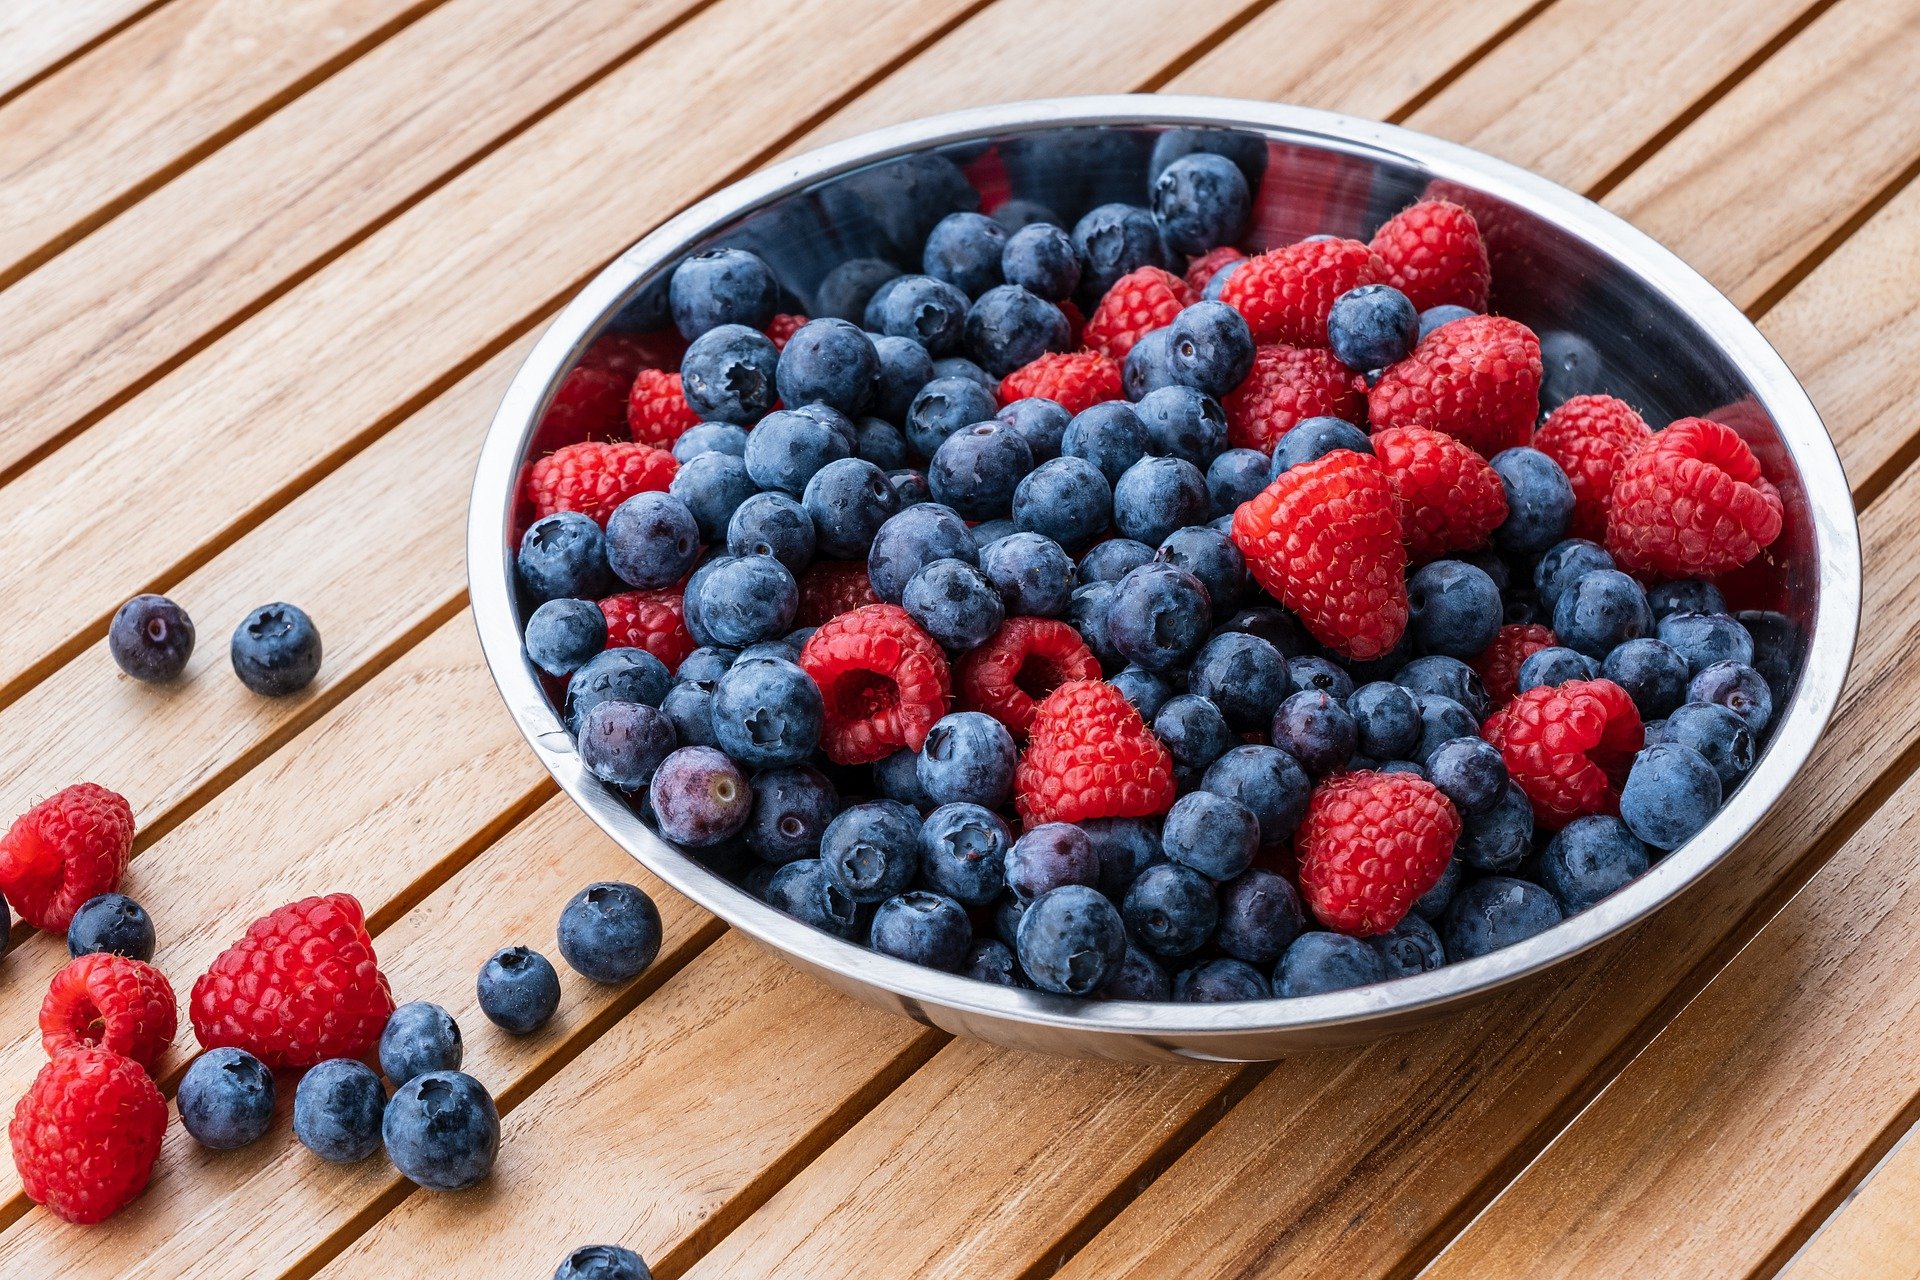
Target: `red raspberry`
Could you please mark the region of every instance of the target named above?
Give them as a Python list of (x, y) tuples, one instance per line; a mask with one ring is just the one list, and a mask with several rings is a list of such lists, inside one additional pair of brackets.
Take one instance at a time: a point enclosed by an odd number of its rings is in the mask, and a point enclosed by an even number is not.
[(602, 524), (622, 502), (640, 492), (666, 490), (677, 468), (670, 453), (642, 444), (627, 442), (589, 442), (567, 446), (534, 462), (527, 470), (526, 484), (535, 519), (560, 511), (580, 511)]
[(1620, 465), (1612, 489), (1605, 544), (1623, 570), (1678, 578), (1726, 573), (1749, 563), (1780, 534), (1783, 517), (1782, 501), (1743, 439), (1730, 427), (1706, 418), (1685, 418), (1671, 424)]
[(1028, 828), (1046, 822), (1074, 822), (1103, 817), (1144, 817), (1166, 812), (1176, 795), (1171, 756), (1119, 689), (1097, 678), (1065, 682), (1041, 700), (1031, 724), (1029, 741), (1015, 772), (1016, 808)]
[(1341, 364), (1327, 349), (1270, 344), (1258, 347), (1250, 374), (1222, 402), (1229, 421), (1228, 443), (1237, 448), (1252, 448), (1271, 454), (1278, 439), (1304, 418), (1326, 415), (1360, 424), (1365, 416), (1364, 382)]
[(628, 391), (644, 362), (632, 341), (620, 335), (608, 335), (595, 340), (561, 382), (544, 414), (535, 437), (538, 448), (546, 452), (591, 439), (608, 439), (618, 434), (624, 421)]
[(1093, 404), (1123, 398), (1121, 367), (1118, 361), (1098, 352), (1084, 350), (1067, 353), (1047, 353), (1007, 375), (1000, 384), (1000, 398), (1003, 405), (1025, 397), (1040, 397), (1056, 400), (1072, 414), (1077, 414)]
[(1651, 431), (1640, 415), (1623, 401), (1607, 395), (1582, 395), (1570, 398), (1550, 413), (1534, 435), (1533, 446), (1554, 460), (1567, 475), (1576, 499), (1569, 534), (1599, 542), (1604, 539), (1612, 484), (1620, 463), (1651, 439)]
[(984, 644), (959, 658), (955, 673), (961, 705), (967, 709), (984, 712), (1000, 721), (1019, 738), (1025, 735), (1032, 723), (1039, 700), (1066, 681), (1100, 679), (1101, 667), (1077, 631), (1065, 622), (1018, 615), (1007, 619)]
[(99, 1047), (132, 1059), (151, 1072), (173, 1040), (177, 1025), (176, 996), (164, 975), (150, 963), (107, 953), (92, 953), (75, 958), (54, 976), (38, 1016), (44, 1049), (51, 1058), (73, 1048)]
[(1502, 316), (1474, 316), (1451, 322), (1432, 332), (1409, 356), (1387, 369), (1368, 395), (1369, 412), (1375, 428), (1416, 426), (1445, 431), (1489, 458), (1501, 450), (1528, 443), (1537, 414), (1542, 367), (1538, 340), (1528, 327)]
[(1222, 245), (1195, 259), (1188, 265), (1184, 278), (1189, 288), (1197, 298), (1217, 272), (1231, 263), (1244, 261), (1247, 255), (1239, 249), (1232, 246)]
[(1084, 325), (1083, 341), (1086, 346), (1122, 362), (1136, 342), (1152, 330), (1169, 325), (1182, 309), (1197, 299), (1192, 289), (1178, 276), (1155, 266), (1144, 266), (1120, 278), (1108, 290)]
[(872, 589), (864, 563), (847, 561), (816, 561), (804, 571), (798, 580), (799, 596), (795, 626), (818, 626), (840, 615), (881, 601)]
[(66, 1051), (42, 1068), (16, 1106), (10, 1126), (11, 1151), (27, 1197), (67, 1222), (85, 1225), (102, 1221), (135, 1199), (145, 1189), (159, 1151), (167, 1120), (167, 1106), (158, 1089), (138, 1063), (104, 1049), (86, 1048)]
[(645, 368), (635, 377), (625, 407), (626, 421), (634, 442), (668, 450), (686, 430), (699, 423), (700, 417), (689, 408), (684, 398), (680, 373)]
[(682, 588), (622, 592), (598, 601), (607, 623), (608, 647), (632, 647), (644, 649), (663, 661), (671, 674), (696, 646), (685, 624)]
[(308, 898), (277, 909), (250, 925), (244, 936), (223, 952), (194, 984), (190, 1001), (191, 1022), (202, 1047), (234, 1046), (251, 1052), (270, 1068), (306, 1067), (333, 1057), (360, 1057), (376, 1045), (395, 1004), (386, 977), (380, 972), (360, 903), (348, 894)]
[(795, 332), (810, 321), (808, 316), (796, 314), (781, 313), (773, 316), (763, 332), (774, 344), (777, 351), (782, 350)]
[(1557, 645), (1557, 638), (1550, 628), (1537, 624), (1510, 624), (1500, 627), (1492, 643), (1470, 663), (1481, 679), (1491, 705), (1496, 710), (1506, 705), (1515, 696), (1519, 669), (1529, 656), (1543, 649)]
[(1069, 328), (1069, 344), (1075, 347), (1082, 345), (1082, 338), (1086, 321), (1076, 304), (1070, 299), (1061, 299), (1055, 304), (1067, 319)]
[(943, 650), (898, 605), (874, 604), (840, 615), (821, 625), (804, 644), (798, 662), (819, 687), (826, 707), (822, 746), (830, 760), (843, 765), (872, 763), (904, 747), (918, 750), (932, 727), (946, 712), (951, 677)]
[(1423, 200), (1401, 211), (1378, 229), (1370, 244), (1388, 266), (1387, 282), (1404, 292), (1418, 311), (1447, 303), (1485, 312), (1491, 275), (1487, 249), (1471, 211), (1446, 200)]
[(1374, 456), (1336, 449), (1318, 459), (1289, 469), (1234, 513), (1230, 534), (1259, 583), (1298, 615), (1314, 638), (1350, 659), (1369, 660), (1390, 652), (1402, 636), (1409, 616), (1405, 579), (1406, 553), (1395, 495), (1385, 469)]
[(24, 920), (43, 931), (64, 933), (79, 907), (92, 897), (116, 889), (131, 852), (135, 826), (131, 809), (124, 797), (95, 783), (80, 783), (66, 788), (38, 804), (16, 820), (0, 841), (0, 890)]
[(1371, 440), (1400, 501), (1400, 514), (1410, 559), (1417, 563), (1487, 546), (1494, 529), (1507, 518), (1508, 506), (1502, 481), (1484, 458), (1450, 435), (1416, 426), (1382, 429)]
[(1257, 255), (1233, 273), (1221, 290), (1220, 300), (1239, 311), (1246, 320), (1257, 343), (1279, 342), (1297, 346), (1327, 346), (1327, 318), (1334, 300), (1355, 286), (1386, 281), (1387, 264), (1363, 242), (1346, 239), (1301, 241)]
[(1410, 774), (1361, 771), (1327, 778), (1314, 791), (1295, 838), (1301, 894), (1316, 917), (1329, 928), (1357, 936), (1383, 934), (1397, 926), (1418, 899), (1439, 882), (1461, 829), (1461, 820), (1451, 801), (1426, 779)]
[(1596, 679), (1535, 688), (1520, 694), (1485, 721), (1481, 736), (1501, 750), (1512, 780), (1529, 796), (1537, 824), (1554, 830), (1581, 816), (1618, 813), (1619, 789), (1645, 736), (1639, 714), (1627, 692), (1610, 680)]

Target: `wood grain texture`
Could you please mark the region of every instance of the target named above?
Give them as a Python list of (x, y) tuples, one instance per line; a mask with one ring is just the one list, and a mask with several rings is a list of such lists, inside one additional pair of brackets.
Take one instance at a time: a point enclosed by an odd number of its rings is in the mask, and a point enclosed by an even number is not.
[(1783, 1280), (1917, 1280), (1920, 1276), (1920, 1216), (1913, 1211), (1920, 1202), (1920, 1146), (1915, 1145), (1910, 1132), (1888, 1158), (1820, 1230), (1780, 1274)]
[(6, 95), (121, 25), (164, 4), (166, 0), (12, 0), (0, 9), (0, 96)]
[[(661, 885), (591, 824), (570, 799), (555, 797), (376, 936), (379, 964), (403, 999), (431, 999), (450, 1011), (463, 1029), (463, 1066), (510, 1108), (640, 998), (708, 945), (721, 929), (716, 921)], [(0, 1236), (0, 1274), (102, 1279), (139, 1275), (213, 1279), (233, 1275), (237, 1258), (251, 1277), (276, 1276), (356, 1233), (355, 1225), (404, 1193), (405, 1182), (382, 1157), (344, 1167), (324, 1164), (297, 1144), (289, 1130), (293, 1076), (281, 1077), (275, 1126), (263, 1140), (239, 1152), (212, 1152), (198, 1146), (176, 1122), (169, 1127), (152, 1188), (107, 1231), (72, 1227), (40, 1211), (30, 1213)], [(661, 909), (665, 938), (661, 955), (646, 975), (619, 987), (588, 982), (567, 970), (553, 943), (554, 920), (561, 904), (583, 884), (599, 879), (620, 879), (646, 888)], [(532, 1036), (512, 1038), (489, 1024), (477, 1008), (473, 977), (493, 950), (518, 942), (543, 952), (561, 972), (562, 1002), (552, 1022)]]

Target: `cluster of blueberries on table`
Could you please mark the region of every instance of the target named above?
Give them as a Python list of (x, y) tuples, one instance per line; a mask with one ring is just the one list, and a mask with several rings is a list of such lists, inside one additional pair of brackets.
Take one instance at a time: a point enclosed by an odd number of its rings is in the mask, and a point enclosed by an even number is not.
[[(1489, 252), (1468, 208), (1435, 198), (1408, 207), (1367, 242), (1320, 235), (1249, 257), (1242, 249), (1265, 171), (1265, 144), (1198, 130), (1164, 135), (1148, 169), (1146, 201), (1055, 211), (1023, 198), (983, 203), (962, 168), (940, 155), (912, 157), (888, 226), (920, 247), (918, 260), (847, 259), (799, 301), (752, 250), (726, 246), (684, 260), (665, 290), (672, 328), (639, 336), (669, 367), (626, 374), (631, 440), (671, 452), (671, 464), (546, 446), (530, 465), (518, 561), (527, 659), (545, 674), (585, 765), (667, 837), (784, 913), (891, 956), (997, 984), (1097, 998), (1204, 1002), (1304, 996), (1416, 974), (1512, 945), (1613, 894), (1705, 825), (1752, 766), (1791, 684), (1797, 635), (1781, 613), (1737, 608), (1781, 525), (1781, 502), (1734, 431), (1707, 418), (1653, 430), (1597, 382), (1590, 346), (1486, 313)], [(638, 632), (604, 597), (664, 604), (672, 635)]]

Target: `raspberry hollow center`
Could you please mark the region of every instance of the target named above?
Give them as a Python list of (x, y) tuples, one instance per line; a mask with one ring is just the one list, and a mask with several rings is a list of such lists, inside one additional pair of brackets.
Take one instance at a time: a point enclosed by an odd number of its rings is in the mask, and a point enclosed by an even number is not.
[(832, 695), (835, 718), (847, 720), (864, 720), (879, 717), (898, 708), (899, 691), (895, 682), (886, 674), (865, 670), (855, 670), (847, 673), (834, 683)]

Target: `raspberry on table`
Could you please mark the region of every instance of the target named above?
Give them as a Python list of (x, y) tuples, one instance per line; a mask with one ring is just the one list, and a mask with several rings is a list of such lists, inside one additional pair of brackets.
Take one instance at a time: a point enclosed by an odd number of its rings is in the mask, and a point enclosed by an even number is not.
[(632, 440), (637, 443), (661, 449), (670, 449), (683, 433), (700, 422), (699, 416), (686, 404), (679, 372), (656, 369), (642, 369), (634, 379), (625, 406), (626, 420)]
[(359, 902), (350, 895), (339, 893), (299, 900), (261, 917), (194, 982), (189, 1011), (198, 1041), (206, 1048), (229, 1045), (247, 1050), (271, 1068), (306, 1067), (329, 1058), (361, 1056), (374, 1048), (395, 1005), (386, 977), (380, 972)]
[(1639, 414), (1623, 401), (1608, 395), (1582, 395), (1569, 399), (1551, 411), (1535, 433), (1532, 445), (1557, 463), (1566, 474), (1576, 497), (1570, 534), (1597, 542), (1604, 539), (1613, 482), (1620, 465), (1652, 438), (1652, 432)]
[(870, 583), (867, 566), (861, 562), (839, 561), (817, 561), (798, 577), (799, 602), (794, 621), (800, 627), (817, 627), (836, 617), (868, 605), (882, 603)]
[(671, 673), (677, 670), (680, 663), (696, 647), (685, 624), (683, 592), (679, 587), (654, 590), (623, 592), (601, 599), (598, 604), (606, 623), (608, 648), (640, 648), (660, 659)]
[(604, 527), (613, 510), (628, 498), (640, 492), (667, 490), (677, 468), (670, 452), (633, 442), (587, 442), (566, 446), (534, 462), (526, 472), (526, 490), (536, 519), (561, 511), (580, 511)]
[(1087, 348), (1122, 361), (1144, 334), (1170, 324), (1183, 308), (1197, 300), (1197, 294), (1182, 278), (1157, 266), (1143, 266), (1118, 279), (1085, 322), (1081, 339)]
[(1778, 537), (1783, 523), (1783, 507), (1778, 491), (1765, 477), (1752, 451), (1731, 427), (1705, 418), (1684, 418), (1669, 425), (1619, 467), (1613, 483), (1605, 546), (1627, 571), (1679, 578), (1720, 574), (1745, 566)]
[(1386, 470), (1399, 501), (1403, 533), (1411, 561), (1418, 563), (1487, 546), (1494, 530), (1508, 517), (1508, 503), (1499, 476), (1483, 457), (1447, 433), (1418, 427), (1381, 429), (1371, 438), (1374, 452)]
[(1383, 223), (1372, 238), (1371, 247), (1387, 266), (1386, 282), (1401, 290), (1422, 311), (1441, 305), (1457, 305), (1479, 313), (1486, 310), (1490, 280), (1487, 248), (1471, 211), (1447, 200), (1428, 199), (1411, 205)]
[(1528, 689), (1492, 715), (1482, 727), (1482, 735), (1502, 752), (1512, 779), (1531, 800), (1537, 824), (1555, 831), (1576, 818), (1593, 814), (1618, 814), (1620, 787), (1645, 737), (1640, 715), (1627, 691), (1607, 679), (1593, 679)]
[(151, 1072), (173, 1040), (177, 1024), (176, 996), (164, 975), (150, 963), (107, 953), (94, 953), (73, 959), (53, 977), (39, 1014), (43, 1048), (51, 1058), (75, 1048), (98, 1047), (131, 1059)]
[(122, 796), (96, 783), (78, 783), (59, 791), (21, 815), (0, 839), (0, 890), (24, 920), (42, 930), (64, 932), (83, 903), (116, 888), (132, 850), (135, 823), (130, 805)]
[(1390, 932), (1442, 875), (1462, 825), (1455, 805), (1430, 782), (1412, 774), (1359, 771), (1330, 777), (1315, 789), (1295, 838), (1301, 891), (1307, 906), (1324, 925), (1348, 934), (1367, 936)]
[(1167, 811), (1175, 794), (1171, 756), (1117, 687), (1090, 678), (1061, 684), (1040, 702), (1029, 730), (1029, 741), (1015, 774), (1016, 807), (1024, 823), (1069, 822), (1111, 817), (1143, 817)]
[(1206, 289), (1208, 284), (1221, 269), (1231, 264), (1245, 261), (1248, 255), (1232, 245), (1221, 245), (1196, 258), (1188, 265), (1184, 277), (1186, 285), (1196, 296)]
[(1470, 663), (1480, 677), (1493, 710), (1504, 707), (1516, 694), (1519, 669), (1532, 654), (1559, 644), (1555, 634), (1549, 627), (1531, 623), (1502, 625), (1491, 644)]
[(1016, 616), (1008, 618), (985, 644), (959, 657), (954, 673), (960, 705), (994, 716), (1019, 738), (1029, 731), (1041, 700), (1065, 682), (1100, 679), (1100, 665), (1078, 632), (1067, 623), (1047, 618)]
[(1256, 449), (1271, 456), (1279, 440), (1305, 419), (1320, 417), (1337, 418), (1354, 424), (1365, 420), (1364, 382), (1325, 348), (1266, 343), (1256, 349), (1252, 371), (1221, 401), (1228, 418), (1228, 442), (1232, 447)]
[(1046, 398), (1058, 402), (1073, 415), (1098, 402), (1123, 399), (1120, 362), (1099, 352), (1082, 350), (1068, 353), (1048, 353), (1013, 371), (1000, 381), (999, 398), (1003, 404), (1030, 397)]
[(1538, 410), (1542, 366), (1538, 338), (1523, 324), (1501, 316), (1477, 316), (1445, 324), (1419, 343), (1408, 357), (1387, 369), (1368, 394), (1368, 412), (1375, 430), (1392, 427), (1424, 427), (1451, 434), (1485, 457), (1529, 442)]
[(167, 1103), (139, 1063), (102, 1048), (81, 1048), (66, 1051), (42, 1068), (15, 1108), (9, 1130), (12, 1153), (26, 1196), (65, 1221), (84, 1225), (103, 1221), (136, 1198), (147, 1186), (167, 1122)]
[(1357, 286), (1387, 282), (1388, 270), (1383, 258), (1358, 240), (1331, 238), (1302, 241), (1256, 255), (1235, 270), (1220, 291), (1220, 300), (1242, 313), (1256, 342), (1321, 347), (1327, 343), (1327, 319), (1336, 298)]
[(826, 722), (821, 743), (829, 758), (839, 764), (872, 763), (903, 747), (919, 750), (929, 730), (945, 713), (951, 686), (947, 661), (939, 646), (898, 605), (872, 604), (823, 622), (803, 646), (798, 663), (819, 687), (826, 706)]

